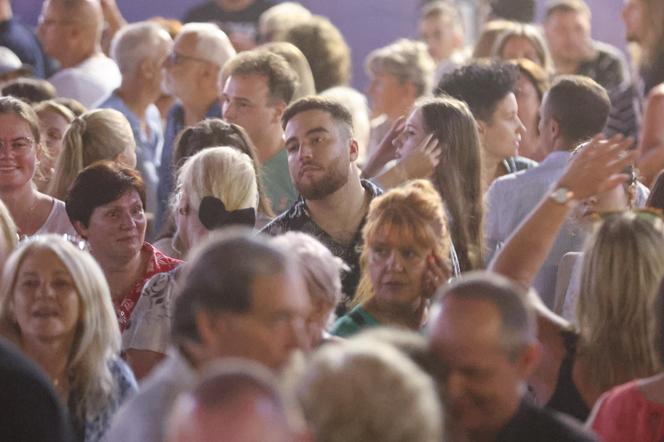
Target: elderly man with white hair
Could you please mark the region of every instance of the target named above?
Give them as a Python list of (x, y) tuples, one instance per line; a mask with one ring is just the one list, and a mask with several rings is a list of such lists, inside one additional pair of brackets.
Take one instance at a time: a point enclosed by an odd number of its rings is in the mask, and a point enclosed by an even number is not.
[(173, 43), (169, 34), (157, 24), (148, 22), (139, 22), (128, 25), (115, 35), (111, 47), (111, 55), (117, 64), (122, 75), (122, 81), (120, 87), (114, 91), (110, 95), (99, 107), (115, 109), (122, 113), (130, 123), (136, 143), (137, 167), (141, 174), (146, 185), (147, 209), (151, 214), (156, 211), (158, 175), (157, 171), (164, 139), (163, 129), (159, 111), (154, 103), (162, 95), (161, 86), (162, 78), (161, 67), (171, 51)]
[(166, 92), (176, 97), (178, 102), (169, 110), (159, 170), (158, 205), (155, 226), (157, 231), (166, 217), (169, 196), (173, 188), (172, 163), (172, 151), (174, 139), (181, 130), (208, 117), (221, 118), (219, 82), (222, 67), (228, 59), (232, 58), (236, 53), (227, 35), (214, 24), (206, 23), (189, 23), (184, 25), (163, 65), (164, 80), (162, 84)]
[(121, 75), (115, 62), (103, 54), (100, 43), (103, 27), (103, 17), (99, 0), (46, 0), (43, 4), (42, 12), (39, 19), (38, 35), (46, 54), (58, 61), (62, 69), (48, 79), (56, 88), (58, 96), (76, 99), (88, 108), (93, 107), (121, 84)]

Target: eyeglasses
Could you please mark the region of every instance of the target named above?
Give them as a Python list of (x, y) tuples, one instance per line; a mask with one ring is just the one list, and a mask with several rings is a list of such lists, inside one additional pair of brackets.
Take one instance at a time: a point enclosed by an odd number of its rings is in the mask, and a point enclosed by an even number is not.
[[(76, 235), (66, 234), (56, 235), (61, 237), (64, 240), (68, 242), (78, 249), (82, 251), (88, 251), (88, 247), (87, 242), (83, 239)], [(23, 244), (32, 241), (40, 239), (50, 234), (38, 234), (29, 236), (17, 233), (18, 241)]]
[(9, 153), (10, 152), (16, 156), (19, 156), (24, 154), (34, 146), (35, 142), (33, 139), (26, 137), (18, 137), (11, 139), (0, 139), (0, 151), (5, 150)]
[(188, 60), (206, 63), (210, 63), (210, 61), (202, 58), (181, 54), (173, 50), (166, 58), (164, 62), (167, 65), (178, 65), (183, 63)]

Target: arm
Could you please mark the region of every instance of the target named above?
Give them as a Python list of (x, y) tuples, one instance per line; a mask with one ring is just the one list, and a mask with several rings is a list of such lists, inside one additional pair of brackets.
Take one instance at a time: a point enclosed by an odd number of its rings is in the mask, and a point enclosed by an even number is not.
[[(572, 209), (572, 204), (561, 204), (555, 201), (547, 194), (538, 205), (510, 237), (491, 263), (489, 269), (506, 276), (527, 287), (531, 286), (533, 280), (549, 253), (559, 231)], [(628, 176), (620, 172), (636, 157), (636, 151), (626, 151), (632, 140), (616, 136), (607, 141), (602, 141), (597, 136), (574, 156), (563, 175), (553, 188), (563, 187), (571, 191), (575, 200), (583, 199), (614, 187), (627, 180)]]
[(405, 117), (402, 116), (396, 119), (381, 142), (367, 159), (362, 172), (362, 178), (372, 178), (381, 171), (385, 164), (395, 158), (395, 153), (396, 149), (393, 143), (394, 141), (404, 129)]
[(648, 99), (644, 113), (640, 144), (639, 147), (640, 157), (637, 162), (637, 166), (645, 184), (649, 185), (664, 166), (664, 126), (660, 123), (664, 118), (664, 87), (660, 86), (653, 91)]

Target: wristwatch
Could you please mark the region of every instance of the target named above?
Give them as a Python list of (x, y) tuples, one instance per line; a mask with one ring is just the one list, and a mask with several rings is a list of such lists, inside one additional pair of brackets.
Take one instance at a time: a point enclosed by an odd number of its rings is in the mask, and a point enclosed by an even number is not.
[(564, 187), (559, 187), (553, 190), (549, 196), (553, 201), (559, 204), (564, 205), (569, 205), (575, 202), (573, 192), (568, 189)]

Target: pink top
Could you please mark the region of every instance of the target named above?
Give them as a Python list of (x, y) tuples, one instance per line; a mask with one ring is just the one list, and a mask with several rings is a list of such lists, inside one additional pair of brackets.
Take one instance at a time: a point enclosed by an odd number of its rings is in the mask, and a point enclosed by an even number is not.
[(637, 380), (616, 387), (604, 394), (599, 400), (600, 404), (592, 423), (592, 429), (600, 436), (600, 440), (607, 442), (637, 441), (642, 442), (661, 442), (664, 438), (664, 405), (647, 400), (637, 386)]

